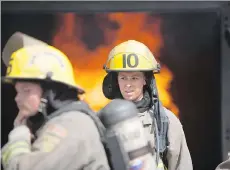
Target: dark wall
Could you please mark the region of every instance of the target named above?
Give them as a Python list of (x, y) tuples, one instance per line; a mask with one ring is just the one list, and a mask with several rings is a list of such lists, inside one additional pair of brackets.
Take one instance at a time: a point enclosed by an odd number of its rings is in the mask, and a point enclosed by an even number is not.
[(179, 106), (180, 114), (180, 119), (183, 125), (187, 140), (194, 164), (194, 170), (209, 170), (214, 169), (221, 160), (221, 137), (220, 122), (221, 115), (220, 102), (220, 82), (221, 78), (220, 69), (220, 19), (217, 13), (177, 13), (179, 14), (167, 15), (168, 14), (162, 15), (163, 19), (163, 28), (162, 32), (164, 37), (164, 41), (165, 45), (160, 58), (172, 71), (174, 73), (174, 77), (171, 88), (172, 94), (176, 104)]
[[(161, 14), (163, 21), (162, 32), (164, 39), (164, 47), (161, 53), (161, 61), (169, 67), (173, 73), (174, 77), (171, 90), (174, 99), (180, 111), (180, 118), (184, 127), (188, 145), (191, 152), (195, 170), (207, 170), (214, 169), (220, 161), (220, 83), (220, 50), (219, 46), (220, 40), (219, 31), (219, 19), (216, 13), (209, 13), (208, 15), (201, 13), (194, 14), (190, 13)], [(51, 40), (55, 20), (54, 16), (46, 14), (2, 14), (2, 46), (6, 44), (7, 39), (16, 31), (20, 31), (35, 37), (49, 43)], [(7, 135), (12, 128), (12, 124), (17, 111), (13, 98), (16, 92), (12, 88), (2, 85), (2, 134), (2, 146), (7, 140)], [(2, 77), (6, 71), (3, 63), (1, 66)], [(89, 15), (87, 18), (94, 17)]]

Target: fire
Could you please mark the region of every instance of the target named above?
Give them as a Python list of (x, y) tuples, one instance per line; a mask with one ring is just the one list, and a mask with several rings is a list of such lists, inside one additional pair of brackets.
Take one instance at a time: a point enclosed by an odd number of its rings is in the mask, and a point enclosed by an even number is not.
[[(58, 26), (53, 39), (53, 45), (63, 51), (68, 56), (74, 67), (77, 83), (85, 89), (86, 93), (84, 99), (90, 106), (93, 110), (98, 111), (110, 101), (104, 97), (102, 90), (102, 83), (103, 79), (106, 74), (102, 67), (105, 62), (106, 62), (109, 51), (115, 46), (124, 41), (132, 39), (142, 42), (149, 47), (158, 60), (160, 55), (160, 50), (163, 46), (163, 41), (160, 30), (161, 22), (160, 18), (154, 18), (145, 13), (119, 13), (95, 14), (96, 26), (103, 30), (104, 37), (103, 42), (98, 45), (95, 49), (91, 50), (83, 40), (83, 35), (94, 32), (94, 25), (86, 31), (83, 28), (84, 21), (82, 17), (74, 13), (66, 13), (58, 15)], [(178, 115), (179, 111), (173, 101), (169, 91), (170, 83), (173, 78), (173, 75), (167, 67), (163, 66), (160, 74), (156, 76), (158, 89), (161, 101), (162, 101), (163, 105)], [(118, 23), (118, 29), (112, 29), (105, 24), (105, 19)], [(89, 40), (94, 41), (102, 37), (98, 37), (96, 31)]]

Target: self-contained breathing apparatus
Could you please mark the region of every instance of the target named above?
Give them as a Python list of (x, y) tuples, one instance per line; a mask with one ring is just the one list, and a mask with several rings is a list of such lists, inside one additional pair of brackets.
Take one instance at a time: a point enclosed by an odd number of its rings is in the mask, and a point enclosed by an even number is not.
[(145, 135), (144, 129), (140, 120), (138, 116), (138, 111), (136, 107), (132, 102), (120, 99), (115, 99), (112, 101), (102, 109), (100, 113), (100, 117), (102, 121), (106, 128), (105, 137), (106, 142), (106, 146), (108, 150), (111, 154), (110, 161), (111, 165), (114, 170), (125, 170), (138, 168), (137, 169), (153, 170), (157, 167), (156, 163), (153, 159), (153, 150), (147, 139)]

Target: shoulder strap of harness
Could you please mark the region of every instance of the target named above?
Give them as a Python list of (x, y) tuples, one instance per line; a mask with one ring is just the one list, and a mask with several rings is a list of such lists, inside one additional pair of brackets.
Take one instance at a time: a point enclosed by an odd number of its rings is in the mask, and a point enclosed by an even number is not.
[[(70, 104), (66, 105), (66, 106), (61, 108), (50, 115), (49, 114), (48, 119), (52, 119), (52, 118), (65, 113), (65, 112), (72, 111), (79, 111), (84, 113), (91, 117), (97, 127), (98, 130), (100, 135), (101, 141), (103, 143), (105, 151), (106, 152), (109, 164), (112, 170), (114, 170), (112, 162), (110, 153), (108, 149), (108, 142), (106, 138), (106, 130), (104, 126), (99, 118), (96, 113), (95, 113), (89, 108), (88, 104), (82, 101), (76, 101), (78, 102), (73, 102)], [(120, 164), (120, 162), (118, 161), (119, 163), (117, 164)], [(113, 140), (112, 142), (114, 142)]]
[(57, 116), (66, 113), (64, 112), (75, 111), (79, 111), (84, 113), (91, 117), (93, 120), (98, 129), (102, 142), (106, 141), (105, 140), (104, 135), (106, 130), (104, 126), (97, 115), (89, 108), (88, 104), (82, 101), (76, 101), (71, 103), (66, 105), (66, 106), (59, 109), (50, 115), (49, 114), (48, 119), (51, 119)]
[(155, 124), (155, 142), (157, 145), (156, 149), (158, 153), (162, 159), (166, 167), (167, 166), (168, 166), (167, 158), (166, 157), (167, 151), (167, 147), (169, 144), (168, 136), (169, 120), (165, 110), (162, 104), (159, 100), (159, 98), (157, 90), (155, 78), (151, 78), (150, 88), (152, 95), (152, 108), (150, 109), (150, 113), (153, 119), (153, 123)]
[(168, 164), (166, 156), (167, 154), (167, 146), (169, 145), (168, 136), (168, 129), (169, 121), (165, 111), (164, 108), (160, 102), (156, 102), (150, 110), (150, 113), (153, 119), (153, 123), (155, 126), (155, 139), (157, 155), (157, 162), (160, 156), (165, 166), (168, 167)]

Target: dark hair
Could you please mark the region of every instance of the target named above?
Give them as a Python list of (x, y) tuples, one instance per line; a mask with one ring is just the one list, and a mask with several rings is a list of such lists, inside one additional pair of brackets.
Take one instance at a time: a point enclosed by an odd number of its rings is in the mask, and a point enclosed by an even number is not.
[(69, 103), (73, 101), (77, 101), (79, 100), (78, 93), (77, 89), (71, 88), (66, 85), (59, 83), (47, 82), (45, 82), (40, 83), (43, 90), (43, 96), (41, 96), (47, 100), (47, 113), (49, 114), (56, 110), (60, 108), (67, 103)]

